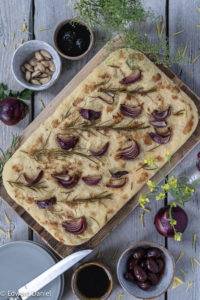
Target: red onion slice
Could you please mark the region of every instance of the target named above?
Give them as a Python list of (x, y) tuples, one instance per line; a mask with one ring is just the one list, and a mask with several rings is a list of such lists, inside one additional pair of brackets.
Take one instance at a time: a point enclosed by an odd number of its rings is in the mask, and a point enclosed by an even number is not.
[(111, 143), (107, 142), (101, 149), (97, 150), (90, 150), (90, 153), (95, 157), (100, 157), (104, 155), (107, 151), (109, 147), (109, 144)]
[(155, 132), (150, 132), (149, 135), (154, 142), (158, 144), (166, 144), (170, 141), (171, 137), (171, 130), (169, 130), (168, 133), (163, 134)]
[(120, 188), (124, 186), (127, 182), (127, 178), (125, 176), (124, 178), (116, 179), (111, 179), (106, 185), (106, 187), (111, 188)]
[(167, 125), (166, 121), (162, 120), (164, 121), (159, 121), (154, 119), (150, 119), (150, 124), (154, 127), (159, 128), (163, 128), (167, 127)]
[(29, 187), (30, 187), (38, 183), (42, 178), (44, 174), (45, 173), (41, 170), (37, 176), (32, 178), (31, 178), (27, 175), (24, 173), (23, 175), (25, 180), (26, 180), (28, 188)]
[(81, 108), (79, 112), (80, 112), (80, 114), (83, 118), (87, 120), (94, 121), (100, 118), (101, 116), (101, 112), (99, 111), (93, 111), (95, 110)]
[(69, 150), (75, 147), (79, 140), (79, 137), (73, 136), (67, 137), (69, 138), (64, 138), (59, 135), (57, 135), (56, 140), (60, 147), (65, 150)]
[(133, 141), (131, 145), (123, 149), (122, 150), (122, 151), (118, 153), (117, 157), (124, 160), (132, 160), (136, 158), (139, 154), (140, 153), (140, 149), (138, 143), (135, 141)]
[(77, 186), (78, 180), (79, 182), (80, 176), (77, 174), (76, 174), (73, 176), (69, 176), (66, 171), (66, 173), (54, 174), (51, 176), (56, 179), (59, 184), (63, 187), (67, 189), (73, 188), (76, 184)]
[(119, 171), (115, 172), (110, 171), (111, 174), (113, 178), (119, 178), (128, 174), (129, 172), (124, 170), (123, 171)]
[(157, 121), (165, 121), (166, 118), (170, 116), (171, 112), (171, 107), (169, 107), (169, 108), (163, 111), (154, 110), (151, 115), (152, 115), (153, 118)]
[(86, 184), (90, 186), (93, 186), (98, 185), (102, 178), (102, 176), (86, 176), (82, 177), (82, 179), (84, 182)]
[(123, 115), (128, 117), (135, 118), (139, 116), (141, 114), (143, 107), (142, 105), (134, 106), (127, 105), (125, 104), (121, 104), (120, 106), (120, 110)]
[(128, 76), (123, 78), (120, 82), (122, 84), (126, 85), (134, 83), (141, 79), (141, 70), (137, 69), (135, 70), (134, 71), (134, 72)]
[(41, 200), (37, 200), (36, 203), (38, 207), (42, 209), (46, 209), (51, 208), (55, 203), (56, 205), (57, 200), (56, 197), (50, 197), (52, 198)]
[(66, 231), (75, 235), (77, 235), (81, 234), (86, 230), (87, 226), (87, 222), (85, 217), (83, 216), (79, 218), (76, 218), (62, 222), (62, 226), (65, 230)]

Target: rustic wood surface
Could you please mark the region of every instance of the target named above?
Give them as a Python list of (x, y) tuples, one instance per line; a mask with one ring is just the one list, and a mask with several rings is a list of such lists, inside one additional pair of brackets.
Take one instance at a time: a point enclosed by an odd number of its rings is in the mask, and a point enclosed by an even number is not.
[[(182, 248), (186, 255), (177, 263), (177, 275), (183, 277), (185, 284), (175, 289), (169, 289), (166, 294), (158, 298), (160, 300), (176, 300), (181, 297), (184, 300), (199, 300), (200, 270), (198, 266), (192, 271), (190, 263), (190, 257), (194, 256), (199, 258), (199, 245), (198, 241), (196, 253), (192, 247), (192, 238), (193, 232), (200, 236), (200, 230), (198, 225), (199, 213), (198, 196), (200, 192), (197, 192), (193, 201), (186, 206), (189, 213), (190, 223), (182, 243), (178, 244), (171, 240), (167, 240), (158, 235), (153, 226), (153, 217), (156, 211), (161, 207), (161, 203), (156, 203), (152, 208), (152, 212), (145, 216), (145, 227), (143, 228), (140, 221), (140, 210), (137, 209), (99, 246), (91, 256), (90, 259), (97, 258), (104, 261), (113, 269), (113, 274), (115, 274), (115, 268), (117, 259), (123, 249), (133, 242), (146, 239), (159, 242), (169, 248), (176, 257)], [(43, 40), (52, 44), (52, 33), (56, 24), (64, 19), (73, 17), (75, 14), (73, 7), (75, 0), (0, 0), (0, 82), (8, 83), (10, 87), (15, 89), (20, 88), (14, 81), (11, 73), (10, 64), (12, 55), (16, 46), (26, 40), (34, 38)], [(188, 44), (188, 53), (191, 60), (195, 58), (200, 52), (199, 47), (199, 32), (200, 14), (198, 10), (199, 1), (195, 0), (188, 1), (184, 0), (175, 1), (169, 0), (148, 0), (150, 1), (143, 1), (160, 15), (162, 15), (167, 24), (167, 29), (166, 33), (169, 37), (169, 46), (173, 54), (181, 44), (184, 48)], [(84, 65), (104, 44), (107, 37), (104, 32), (96, 32), (96, 45), (86, 58), (78, 62), (63, 61), (63, 72), (61, 77), (57, 84), (46, 92), (38, 93), (34, 95), (33, 103), (30, 105), (31, 109), (30, 115), (19, 126), (11, 127), (0, 125), (0, 147), (6, 149), (9, 145), (11, 141), (13, 133), (19, 132), (26, 127), (30, 120), (37, 116), (42, 109), (41, 99), (46, 104), (50, 102), (54, 97)], [(41, 240), (36, 236), (31, 234), (24, 222), (2, 201), (0, 207), (0, 227), (7, 229), (9, 224), (6, 222), (5, 211), (16, 227), (11, 237), (9, 234), (2, 235), (0, 242), (4, 243), (10, 240), (24, 240), (28, 239)], [(198, 82), (198, 78), (200, 67), (200, 59), (196, 63), (190, 65), (186, 64), (176, 65), (173, 70), (200, 96), (200, 85)], [(190, 171), (189, 166), (195, 165), (196, 154), (198, 151), (198, 146), (176, 169), (175, 174), (186, 174)], [(109, 299), (115, 300), (122, 299), (135, 299), (122, 291), (115, 279), (115, 288)], [(70, 283), (71, 271), (66, 274), (66, 286), (63, 300), (71, 299), (75, 299), (71, 292)], [(155, 29), (147, 24), (144, 28), (155, 37)], [(192, 281), (192, 287), (187, 289), (187, 282)], [(184, 277), (179, 272), (182, 268), (186, 273)], [(23, 31), (23, 24), (26, 24), (27, 30)], [(178, 35), (174, 35), (177, 31), (184, 31)]]

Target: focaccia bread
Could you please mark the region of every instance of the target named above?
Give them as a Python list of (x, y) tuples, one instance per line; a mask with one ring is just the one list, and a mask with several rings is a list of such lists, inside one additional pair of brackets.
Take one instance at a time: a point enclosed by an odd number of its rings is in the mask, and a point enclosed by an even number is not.
[(63, 100), (56, 110), (23, 144), (6, 164), (3, 171), (3, 182), (8, 194), (57, 240), (68, 245), (78, 245), (88, 240), (102, 228), (132, 196), (136, 194), (141, 188), (167, 161), (192, 134), (198, 124), (198, 113), (195, 105), (191, 99), (163, 73), (143, 54), (130, 49), (119, 49), (110, 54), (105, 61), (95, 68), (91, 74), (81, 82), (73, 92)]

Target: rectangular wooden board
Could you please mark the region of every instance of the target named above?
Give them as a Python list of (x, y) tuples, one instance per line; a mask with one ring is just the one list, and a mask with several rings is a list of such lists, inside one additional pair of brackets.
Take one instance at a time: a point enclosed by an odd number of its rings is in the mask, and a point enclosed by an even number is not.
[[(145, 193), (147, 187), (145, 186), (121, 208), (113, 218), (92, 238), (87, 242), (79, 246), (67, 246), (57, 241), (41, 226), (20, 206), (9, 197), (4, 187), (0, 185), (0, 195), (18, 214), (35, 232), (39, 234), (42, 239), (61, 257), (65, 257), (71, 253), (81, 249), (94, 248), (113, 230), (135, 209), (138, 203), (138, 198), (140, 193)], [(105, 46), (100, 50), (68, 84), (51, 102), (29, 126), (24, 131), (22, 135), (23, 139), (22, 143), (39, 127), (41, 123), (49, 117), (55, 110), (60, 103), (76, 88), (79, 83), (91, 73), (93, 69), (103, 61), (108, 55), (112, 47)], [(199, 143), (200, 129), (200, 121), (195, 131), (183, 146), (174, 154), (169, 163), (165, 164), (163, 168), (152, 178), (157, 182), (161, 181), (166, 175), (170, 173), (181, 160)], [(199, 113), (200, 115), (200, 99), (181, 81), (176, 76), (176, 75), (167, 68), (159, 64), (159, 69), (163, 72), (172, 80), (193, 100), (197, 107)], [(119, 38), (113, 41), (112, 51), (120, 47), (120, 43)]]

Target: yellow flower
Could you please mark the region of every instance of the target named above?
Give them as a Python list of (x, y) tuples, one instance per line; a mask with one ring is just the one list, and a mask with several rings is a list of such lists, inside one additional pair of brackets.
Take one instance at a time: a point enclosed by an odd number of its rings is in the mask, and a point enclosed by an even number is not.
[(145, 195), (143, 194), (141, 195), (140, 195), (139, 199), (139, 203), (142, 208), (145, 209), (145, 206), (148, 205), (146, 204), (150, 202), (149, 198)]
[(158, 201), (166, 199), (165, 198), (165, 194), (166, 193), (163, 192), (159, 193), (156, 197), (157, 202)]
[(195, 189), (188, 186), (186, 186), (184, 190), (184, 194), (187, 195), (192, 195), (190, 194), (194, 193), (195, 190), (193, 190)]
[(175, 226), (177, 223), (178, 222), (174, 219), (171, 219), (170, 221), (170, 225)]
[(178, 183), (177, 178), (176, 179), (173, 175), (173, 177), (170, 177), (168, 181), (169, 187), (172, 188), (177, 188)]
[(144, 160), (144, 164), (150, 167), (151, 167), (155, 166), (156, 162), (155, 158), (154, 157), (150, 157), (145, 159)]
[(168, 190), (169, 192), (170, 186), (168, 183), (165, 184), (160, 187), (165, 191), (167, 192)]
[(170, 160), (172, 156), (168, 150), (166, 150), (165, 156), (167, 161), (169, 161)]
[(180, 232), (175, 232), (174, 239), (176, 241), (181, 241), (182, 239), (182, 233)]
[(156, 183), (154, 181), (150, 180), (148, 180), (147, 183), (148, 189), (149, 187), (150, 192), (153, 192), (156, 188)]

